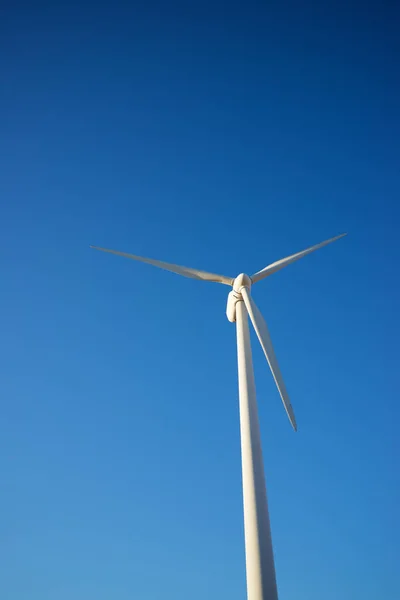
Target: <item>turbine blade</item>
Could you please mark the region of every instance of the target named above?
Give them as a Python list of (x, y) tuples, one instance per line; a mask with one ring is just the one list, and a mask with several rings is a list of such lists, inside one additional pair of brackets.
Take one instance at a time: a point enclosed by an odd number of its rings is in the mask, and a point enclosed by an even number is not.
[(233, 282), (233, 278), (228, 277), (199, 270), (152, 259), (146, 258), (131, 254), (118, 251), (95, 246), (89, 246), (93, 249), (99, 250), (142, 262), (147, 263), (159, 268), (176, 273), (176, 274), (195, 279), (215, 282), (231, 286)]
[(258, 338), (267, 360), (276, 384), (282, 400), (286, 412), (294, 430), (297, 431), (297, 426), (293, 410), (279, 366), (274, 351), (271, 338), (265, 321), (250, 294), (248, 288), (244, 287), (240, 290), (242, 295), (245, 305)]
[(251, 277), (253, 284), (276, 272), (290, 264), (307, 255), (314, 251), (339, 239), (348, 234), (344, 233), (339, 235), (313, 246), (306, 249), (302, 251), (277, 261), (269, 265), (263, 269), (256, 273)]

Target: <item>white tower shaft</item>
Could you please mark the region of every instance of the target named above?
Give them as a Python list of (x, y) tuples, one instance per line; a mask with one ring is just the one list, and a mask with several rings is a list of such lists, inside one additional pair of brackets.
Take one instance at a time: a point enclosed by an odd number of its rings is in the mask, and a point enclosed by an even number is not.
[(241, 444), (245, 542), (246, 562), (247, 600), (278, 600), (275, 570), (264, 471), (259, 425), (255, 386), (247, 311), (243, 300), (236, 303), (236, 315), (238, 366)]

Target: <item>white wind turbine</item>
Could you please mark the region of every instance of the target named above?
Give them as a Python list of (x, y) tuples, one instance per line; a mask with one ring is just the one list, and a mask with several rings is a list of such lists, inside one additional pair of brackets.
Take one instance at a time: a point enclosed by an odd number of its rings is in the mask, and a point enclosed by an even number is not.
[(341, 234), (307, 249), (272, 263), (250, 277), (243, 273), (234, 278), (215, 274), (113, 250), (92, 246), (92, 248), (147, 263), (186, 277), (224, 284), (234, 288), (229, 292), (226, 312), (229, 321), (236, 322), (240, 413), (240, 423), (244, 514), (246, 565), (247, 595), (248, 600), (277, 600), (278, 597), (265, 482), (256, 397), (249, 329), (247, 315), (249, 316), (267, 360), (282, 400), (285, 409), (293, 428), (297, 430), (295, 417), (277, 361), (268, 329), (265, 321), (250, 294), (252, 284), (256, 283), (312, 252), (347, 235)]

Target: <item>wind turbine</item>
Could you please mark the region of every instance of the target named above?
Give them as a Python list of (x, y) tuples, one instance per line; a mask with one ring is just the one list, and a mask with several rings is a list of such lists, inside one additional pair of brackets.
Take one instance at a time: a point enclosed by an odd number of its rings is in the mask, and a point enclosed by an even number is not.
[(234, 278), (224, 276), (95, 246), (90, 246), (92, 248), (146, 263), (189, 278), (219, 283), (233, 287), (228, 296), (226, 315), (230, 322), (236, 322), (239, 390), (241, 447), (245, 540), (247, 595), (248, 600), (277, 600), (278, 596), (265, 481), (256, 396), (248, 320), (249, 316), (267, 360), (285, 409), (293, 428), (297, 430), (295, 417), (277, 361), (268, 329), (265, 321), (250, 294), (252, 285), (316, 250), (343, 237), (344, 233), (270, 264), (250, 277), (243, 273)]

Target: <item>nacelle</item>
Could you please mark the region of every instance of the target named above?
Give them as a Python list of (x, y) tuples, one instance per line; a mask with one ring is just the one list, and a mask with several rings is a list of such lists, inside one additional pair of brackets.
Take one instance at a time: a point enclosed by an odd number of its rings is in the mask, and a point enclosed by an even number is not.
[(233, 290), (228, 294), (228, 296), (226, 312), (227, 317), (230, 322), (235, 322), (236, 320), (236, 304), (237, 302), (242, 300), (242, 296), (238, 293)]

